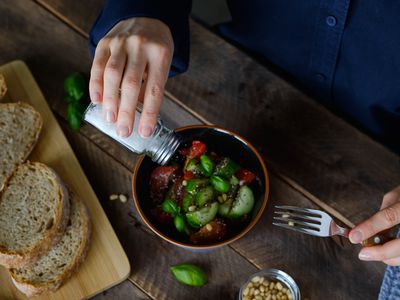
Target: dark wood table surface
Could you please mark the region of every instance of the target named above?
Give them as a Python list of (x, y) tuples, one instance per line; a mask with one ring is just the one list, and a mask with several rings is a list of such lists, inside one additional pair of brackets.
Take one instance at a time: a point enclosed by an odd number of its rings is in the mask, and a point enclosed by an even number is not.
[[(325, 209), (348, 227), (373, 214), (379, 208), (383, 194), (400, 183), (400, 164), (399, 157), (353, 127), (240, 51), (195, 22), (191, 20), (191, 59), (189, 72), (168, 81), (161, 116), (170, 128), (191, 124), (206, 123), (217, 124), (235, 131), (248, 138), (260, 150), (270, 172), (271, 191), (266, 211), (256, 226), (244, 237), (228, 246), (208, 253), (195, 253), (186, 251), (164, 242), (152, 233), (141, 220), (131, 200), (126, 203), (108, 200), (110, 194), (119, 193), (131, 194), (131, 176), (138, 156), (130, 153), (91, 127), (85, 125), (78, 133), (70, 130), (66, 121), (66, 105), (63, 100), (63, 79), (75, 70), (89, 75), (91, 60), (87, 45), (88, 32), (102, 5), (103, 0), (2, 0), (0, 4), (0, 65), (15, 59), (22, 59), (28, 64), (75, 152), (130, 260), (132, 271), (128, 280), (98, 295), (94, 299), (236, 299), (240, 286), (250, 274), (264, 268), (280, 268), (293, 276), (299, 285), (304, 299), (376, 299), (386, 265), (380, 263), (359, 261), (357, 255), (359, 248), (339, 239), (321, 239), (275, 228), (271, 225), (272, 209), (275, 204), (288, 204)], [(204, 268), (210, 276), (209, 284), (201, 288), (191, 288), (178, 284), (169, 273), (169, 266), (183, 262), (194, 263)]]

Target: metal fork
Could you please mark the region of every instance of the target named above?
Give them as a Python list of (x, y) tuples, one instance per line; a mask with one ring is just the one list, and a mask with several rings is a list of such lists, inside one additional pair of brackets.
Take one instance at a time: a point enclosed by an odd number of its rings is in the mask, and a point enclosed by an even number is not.
[(308, 234), (321, 237), (327, 237), (335, 235), (339, 235), (348, 238), (350, 230), (348, 228), (344, 228), (336, 224), (332, 217), (322, 211), (313, 209), (303, 208), (292, 206), (275, 206), (276, 209), (274, 219), (281, 222), (274, 222), (273, 225)]

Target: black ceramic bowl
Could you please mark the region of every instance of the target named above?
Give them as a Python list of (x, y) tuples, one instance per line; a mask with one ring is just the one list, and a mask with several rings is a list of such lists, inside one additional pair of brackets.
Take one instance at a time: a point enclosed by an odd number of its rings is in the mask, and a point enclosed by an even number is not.
[(229, 231), (225, 239), (214, 244), (202, 245), (196, 245), (180, 236), (173, 230), (160, 226), (152, 217), (150, 211), (152, 207), (150, 198), (149, 183), (151, 173), (158, 166), (148, 157), (141, 157), (138, 162), (135, 169), (132, 182), (133, 194), (133, 198), (137, 209), (144, 222), (159, 236), (165, 240), (171, 243), (184, 248), (194, 250), (202, 250), (213, 249), (230, 243), (238, 239), (244, 235), (254, 226), (261, 216), (265, 208), (267, 202), (269, 190), (268, 174), (264, 162), (256, 149), (248, 142), (237, 134), (224, 129), (213, 126), (201, 125), (194, 125), (181, 128), (175, 130), (183, 139), (182, 145), (190, 145), (193, 140), (199, 140), (205, 143), (208, 149), (212, 150), (220, 155), (229, 157), (240, 165), (256, 174), (257, 178), (250, 185), (254, 193), (256, 202), (250, 218), (233, 231)]

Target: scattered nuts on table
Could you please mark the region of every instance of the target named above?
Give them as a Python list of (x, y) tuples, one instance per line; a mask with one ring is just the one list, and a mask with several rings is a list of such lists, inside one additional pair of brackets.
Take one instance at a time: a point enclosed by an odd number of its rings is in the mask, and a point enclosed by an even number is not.
[(292, 300), (293, 296), (288, 288), (284, 284), (279, 281), (270, 281), (266, 278), (261, 276), (254, 276), (250, 281), (243, 291), (242, 296), (243, 300)]
[(119, 195), (119, 200), (123, 203), (127, 202), (127, 200), (128, 200), (126, 196), (122, 194)]
[(118, 195), (114, 194), (113, 194), (109, 196), (109, 200), (113, 201), (118, 199), (120, 197)]

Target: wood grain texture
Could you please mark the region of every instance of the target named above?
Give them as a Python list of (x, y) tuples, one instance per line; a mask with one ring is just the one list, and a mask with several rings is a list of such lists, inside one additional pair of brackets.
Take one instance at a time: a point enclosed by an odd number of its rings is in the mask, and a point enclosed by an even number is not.
[[(347, 296), (362, 295), (361, 299), (375, 299), (384, 267), (379, 264), (361, 264), (355, 259), (356, 248), (341, 250), (336, 243), (312, 238), (287, 232), (282, 232), (270, 227), (269, 210), (261, 222), (244, 238), (227, 248), (228, 252), (221, 252), (210, 257), (181, 251), (157, 238), (142, 224), (135, 211), (131, 202), (125, 204), (108, 201), (108, 195), (116, 192), (130, 194), (130, 171), (135, 164), (136, 156), (128, 153), (115, 143), (111, 143), (101, 134), (86, 126), (77, 134), (69, 130), (63, 118), (65, 107), (62, 101), (63, 94), (61, 84), (65, 76), (73, 71), (79, 70), (88, 73), (90, 63), (85, 40), (49, 14), (46, 10), (35, 7), (20, 0), (6, 5), (0, 4), (0, 14), (11, 13), (3, 21), (0, 39), (7, 47), (0, 60), (17, 55), (27, 59), (39, 80), (52, 107), (57, 113), (64, 130), (101, 202), (134, 267), (134, 271), (130, 279), (148, 293), (151, 298), (164, 299), (184, 299), (195, 294), (192, 289), (183, 288), (170, 281), (169, 274), (166, 270), (169, 264), (183, 261), (187, 259), (212, 268), (214, 261), (219, 259), (220, 255), (236, 255), (222, 260), (225, 264), (242, 264), (236, 254), (244, 259), (244, 268), (236, 279), (236, 268), (229, 266), (226, 271), (222, 265), (210, 270), (213, 279), (223, 281), (214, 283), (205, 293), (199, 292), (198, 299), (217, 299), (213, 296), (232, 300), (240, 280), (259, 268), (274, 266), (288, 267), (292, 265), (299, 269), (288, 270), (298, 280), (305, 295), (319, 295), (314, 289), (323, 290), (325, 299), (347, 299)], [(207, 109), (199, 109), (197, 92), (205, 99), (211, 99), (219, 105), (217, 94), (210, 93), (214, 98), (204, 97), (204, 77), (199, 77), (201, 84), (196, 86), (194, 77), (190, 82), (193, 90), (190, 94), (185, 87), (180, 87), (184, 93), (177, 88), (178, 82), (173, 83), (178, 91), (172, 96), (179, 95), (179, 99), (203, 114), (205, 118), (222, 125), (234, 122), (222, 116), (221, 121), (214, 117), (219, 115), (205, 105)], [(284, 203), (298, 203), (311, 206), (307, 199), (282, 182), (271, 176), (276, 189), (267, 208), (276, 201)], [(174, 114), (170, 124), (182, 124), (186, 122), (198, 122), (184, 110), (171, 104), (171, 110)], [(210, 78), (219, 80), (218, 86), (210, 85), (216, 89), (224, 90), (223, 84), (230, 85), (223, 79), (224, 73), (220, 70), (222, 78), (212, 74)], [(327, 279), (338, 282), (339, 289), (332, 285), (333, 290), (322, 289)], [(238, 112), (242, 108), (234, 108), (234, 116), (240, 129), (243, 125), (240, 118), (245, 116)], [(28, 13), (33, 30), (20, 25), (20, 32), (16, 31), (16, 23), (25, 24)], [(36, 31), (41, 32), (52, 40), (43, 46), (43, 39)], [(236, 56), (237, 49), (230, 49), (223, 57)], [(273, 157), (267, 151), (264, 156), (269, 158), (269, 165), (274, 164)], [(145, 252), (158, 256), (155, 264)], [(259, 136), (257, 132), (249, 139), (254, 139), (259, 146)], [(26, 47), (17, 48), (18, 43), (30, 45), (30, 50)], [(246, 104), (246, 97), (234, 100)], [(81, 11), (74, 15), (82, 17), (86, 14)], [(194, 97), (197, 104), (193, 106), (190, 97)], [(313, 152), (305, 158), (312, 160)], [(328, 254), (313, 253), (324, 250)], [(167, 284), (157, 287), (165, 279)], [(362, 283), (367, 293), (362, 294)], [(364, 208), (367, 204), (360, 203), (359, 207)], [(51, 58), (39, 60), (38, 56)], [(229, 105), (225, 111), (230, 113), (231, 109)], [(337, 267), (331, 264), (339, 260)], [(232, 63), (238, 65), (237, 57)], [(226, 95), (219, 91), (225, 101)], [(321, 286), (313, 285), (314, 281), (318, 282)], [(224, 50), (229, 46), (221, 44)], [(248, 64), (247, 57), (242, 62)], [(254, 77), (250, 77), (249, 82), (254, 81)], [(294, 157), (289, 160), (304, 159)], [(326, 165), (322, 170), (329, 171)], [(336, 276), (333, 280), (330, 271)], [(293, 251), (285, 252), (290, 247)], [(311, 173), (314, 167), (307, 170)], [(277, 100), (276, 107), (281, 104)], [(331, 126), (336, 126), (332, 120)]]
[[(38, 110), (43, 119), (43, 128), (38, 142), (28, 159), (32, 161), (38, 161), (46, 164), (55, 170), (65, 184), (80, 197), (87, 207), (91, 217), (92, 227), (91, 243), (87, 257), (77, 273), (60, 288), (56, 293), (43, 296), (43, 299), (64, 299), (89, 297), (126, 279), (130, 271), (129, 263), (123, 249), (118, 240), (76, 158), (63, 133), (32, 76), (24, 63), (17, 61), (0, 67), (0, 71), (5, 77), (8, 87), (7, 99), (11, 99), (12, 102), (23, 101), (31, 105)], [(26, 299), (22, 295), (18, 294), (18, 299)]]
[[(135, 271), (129, 277), (156, 299), (188, 299), (184, 287), (176, 286), (166, 278), (170, 275), (165, 270), (172, 264), (185, 261), (190, 261), (205, 267), (212, 274), (219, 274), (213, 277), (212, 287), (203, 292), (203, 288), (192, 299), (234, 299), (234, 290), (226, 287), (232, 285), (236, 287), (240, 284), (236, 279), (237, 274), (242, 274), (235, 268), (242, 268), (242, 260), (232, 259), (238, 253), (260, 269), (273, 267), (282, 269), (293, 275), (300, 285), (302, 293), (310, 299), (376, 299), (385, 266), (380, 263), (363, 263), (357, 259), (358, 247), (352, 246), (347, 242), (342, 246), (331, 239), (320, 239), (277, 228), (271, 225), (273, 206), (278, 203), (314, 207), (312, 203), (298, 192), (287, 187), (286, 183), (270, 174), (271, 192), (266, 212), (256, 226), (244, 237), (223, 251), (223, 265), (219, 264), (221, 257), (213, 252), (199, 254), (181, 250), (160, 240), (144, 225), (132, 203), (130, 184), (131, 174), (128, 168), (110, 158), (102, 149), (87, 139), (70, 131), (64, 121), (60, 119), (68, 138), (75, 147), (75, 152), (82, 162), (92, 185), (98, 187), (97, 191), (99, 198), (129, 257), (135, 265)], [(129, 204), (107, 200), (112, 193), (125, 193), (130, 195)], [(214, 285), (218, 285), (221, 292), (214, 291)], [(136, 230), (140, 229), (149, 235), (151, 239), (144, 234)], [(156, 282), (167, 281), (166, 285)], [(140, 240), (140, 246), (134, 242)], [(328, 289), (320, 289), (321, 285)]]

